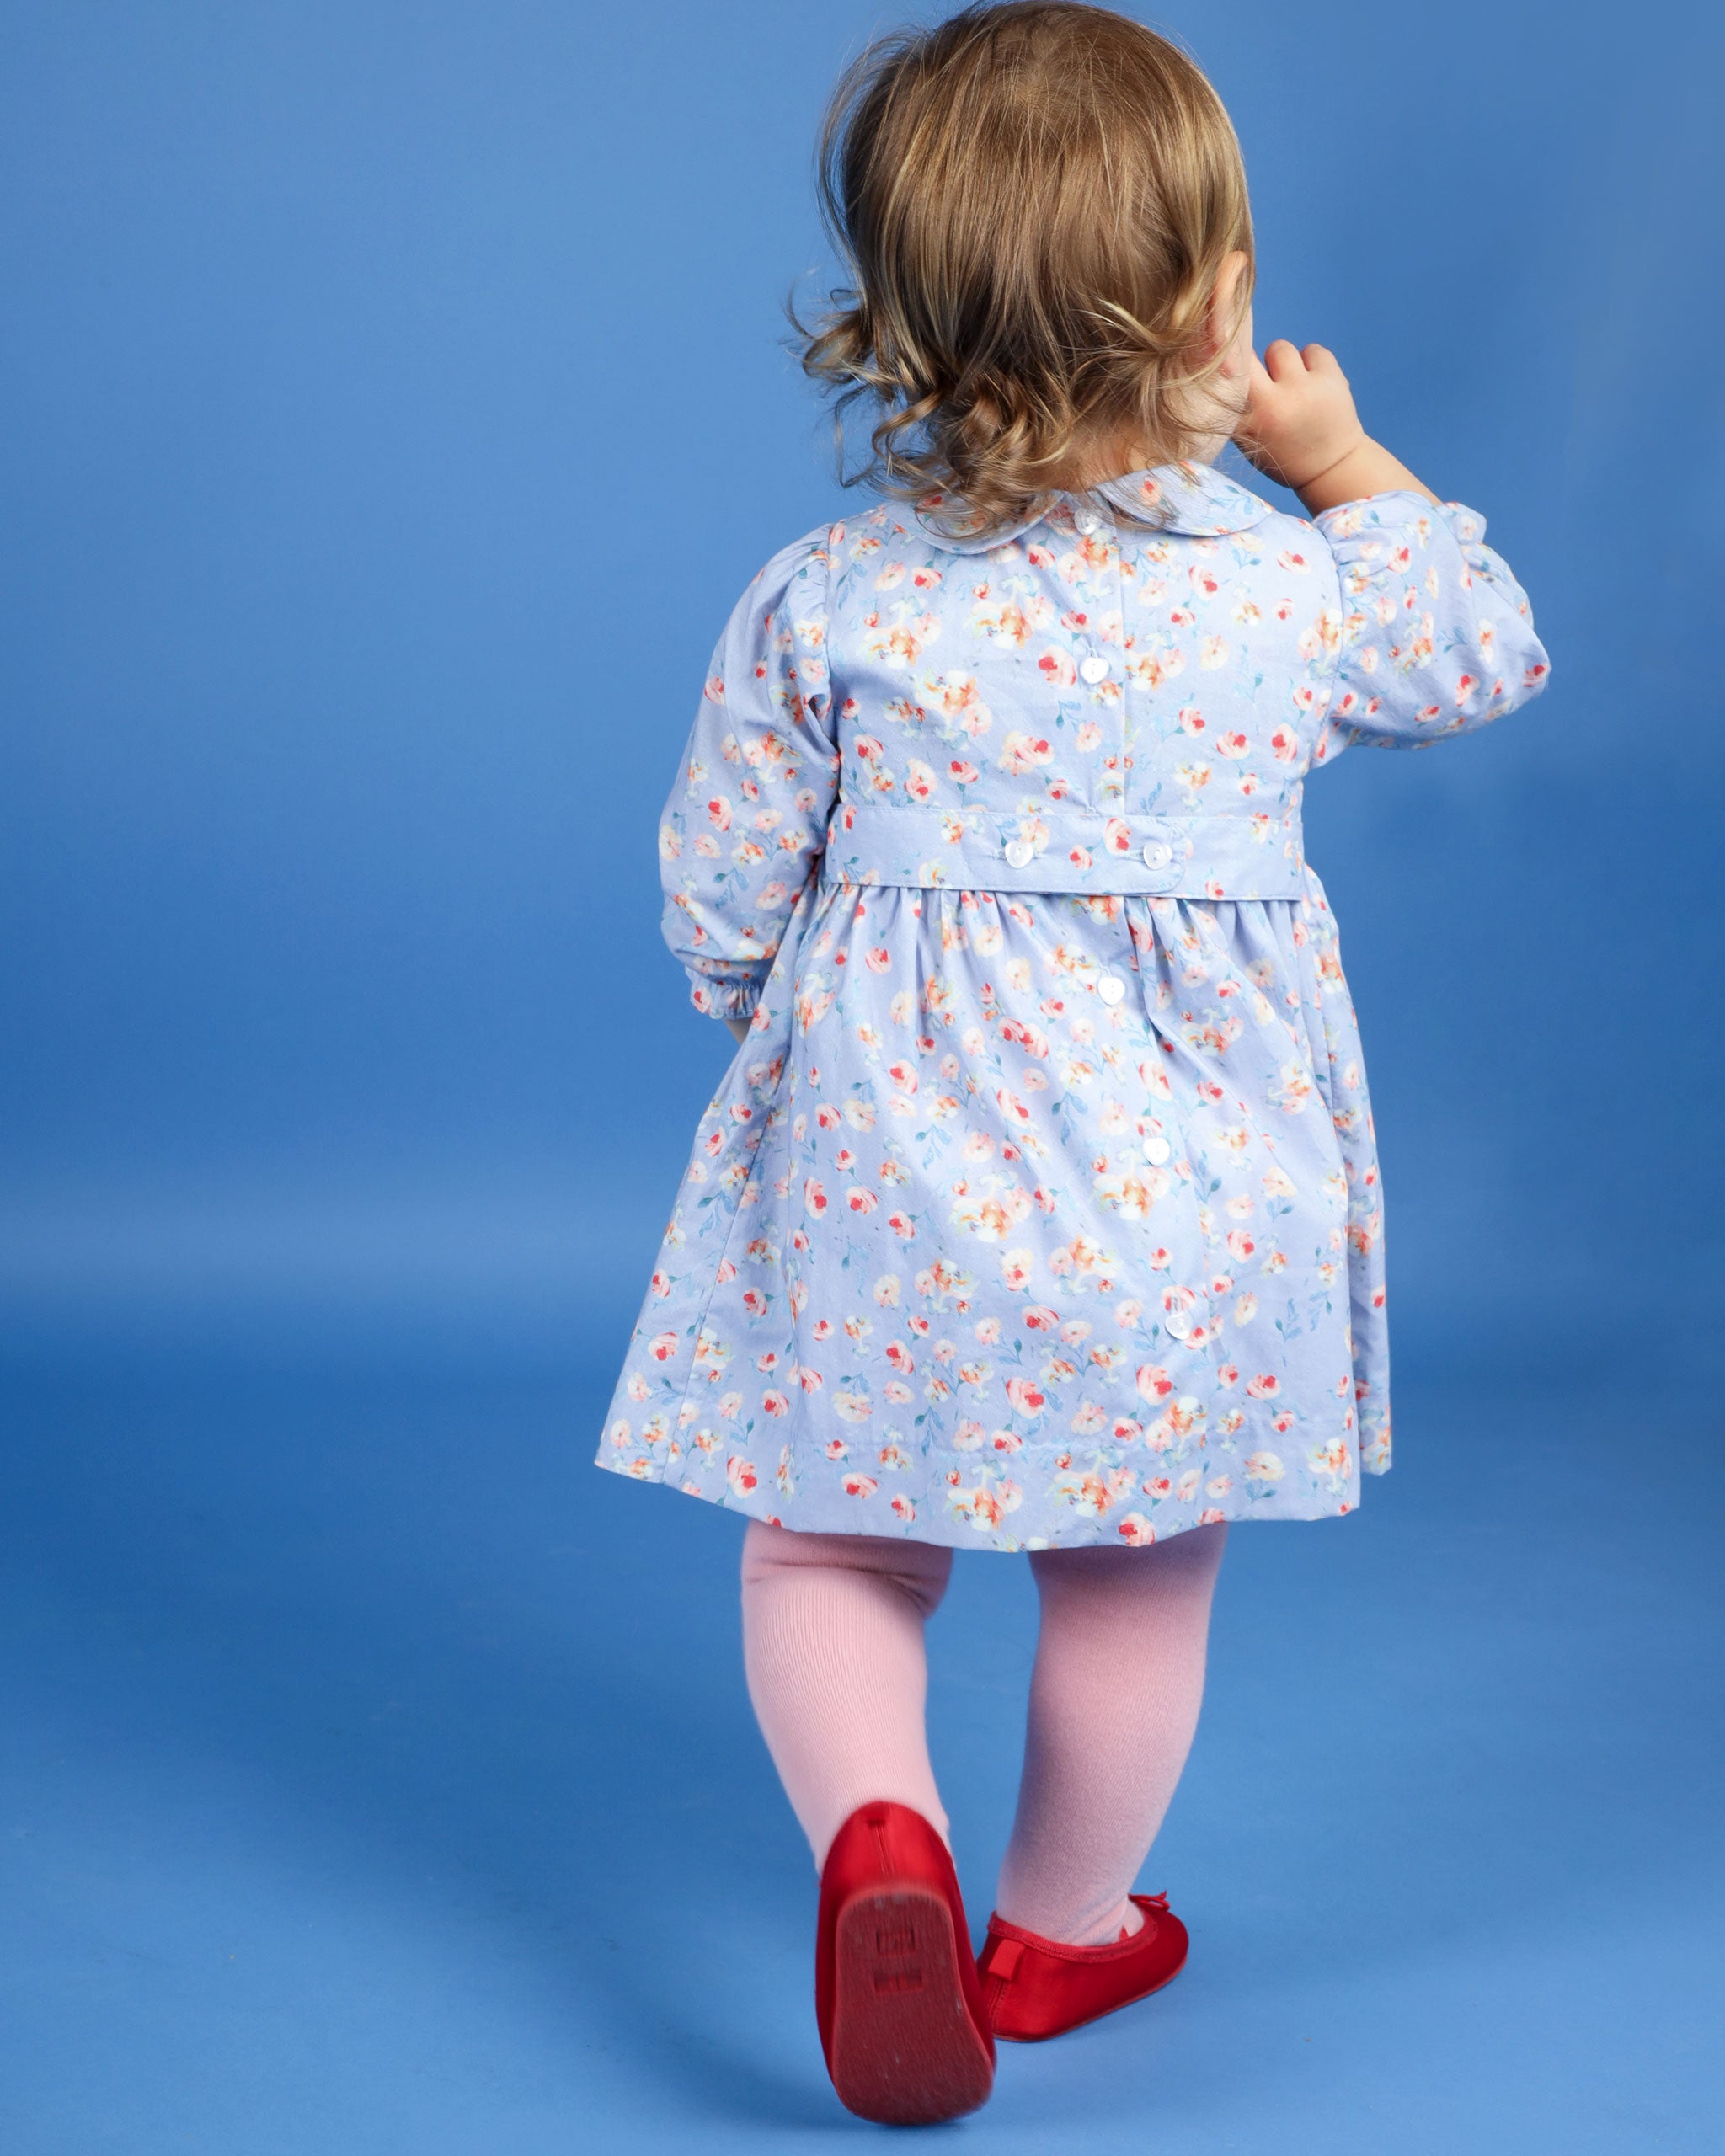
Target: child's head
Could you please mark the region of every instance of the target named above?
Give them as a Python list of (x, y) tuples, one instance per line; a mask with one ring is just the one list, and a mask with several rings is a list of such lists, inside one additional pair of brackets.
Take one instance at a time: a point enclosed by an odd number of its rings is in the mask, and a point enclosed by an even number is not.
[(1120, 14), (1072, 0), (1011, 0), (969, 8), (929, 31), (904, 32), (875, 45), (846, 73), (830, 105), (822, 154), (825, 206), (855, 280), (804, 350), (809, 372), (881, 407), (868, 475), (900, 494), (948, 488), (991, 522), (1126, 446), (1135, 465), (1175, 462), (1197, 452), (1218, 426), (1214, 380), (1225, 353), (1237, 348), (1250, 298), (1253, 237), (1238, 143), (1220, 101), (1193, 61), (1166, 40)]

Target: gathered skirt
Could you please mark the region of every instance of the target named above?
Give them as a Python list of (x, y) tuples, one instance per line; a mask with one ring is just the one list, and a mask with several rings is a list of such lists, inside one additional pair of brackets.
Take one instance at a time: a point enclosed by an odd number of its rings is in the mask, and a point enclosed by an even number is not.
[(1300, 899), (1211, 901), (1130, 896), (1029, 896), (820, 881), (805, 890), (779, 948), (750, 1031), (702, 1120), (600, 1444), (600, 1465), (798, 1529), (883, 1534), (1002, 1550), (1155, 1540), (1200, 1523), (1337, 1515), (1357, 1503), (1359, 1476), (1390, 1465), (1381, 1193), (1360, 1045), (1327, 899), (1309, 868)]

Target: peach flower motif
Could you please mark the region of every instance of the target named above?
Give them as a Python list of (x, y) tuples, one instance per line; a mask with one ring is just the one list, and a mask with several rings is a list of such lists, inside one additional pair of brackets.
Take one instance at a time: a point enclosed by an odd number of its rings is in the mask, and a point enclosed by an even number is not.
[(969, 1508), (971, 1524), (979, 1530), (997, 1529), (1006, 1517), (1022, 1505), (1023, 1494), (1021, 1486), (1008, 1479), (993, 1489), (979, 1489), (972, 1494)]
[(905, 784), (906, 792), (918, 801), (927, 802), (934, 796), (937, 785), (937, 774), (927, 763), (912, 758), (909, 762)]
[(1051, 741), (1047, 738), (1017, 730), (1008, 734), (1002, 743), (999, 760), (1001, 769), (1012, 775), (1023, 775), (1052, 762), (1055, 752)]
[(1336, 1477), (1343, 1476), (1347, 1473), (1349, 1463), (1348, 1447), (1345, 1437), (1338, 1435), (1324, 1444), (1315, 1446), (1309, 1455), (1309, 1462), (1313, 1472)]
[(1000, 1262), (1000, 1273), (1002, 1287), (1009, 1293), (1023, 1293), (1027, 1291), (1033, 1275), (1033, 1253), (1028, 1250), (1017, 1249), (1002, 1252)]

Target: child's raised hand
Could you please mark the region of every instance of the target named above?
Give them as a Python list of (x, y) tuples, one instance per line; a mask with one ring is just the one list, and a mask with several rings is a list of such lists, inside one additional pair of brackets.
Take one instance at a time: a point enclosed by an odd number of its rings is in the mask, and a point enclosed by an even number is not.
[(1250, 459), (1275, 480), (1296, 489), (1327, 470), (1366, 438), (1356, 411), (1348, 382), (1332, 352), (1315, 343), (1299, 351), (1287, 339), (1270, 343), (1261, 361), (1254, 355), (1250, 362), (1248, 402), (1235, 439)]
[(1406, 467), (1365, 435), (1357, 413), (1349, 384), (1332, 352), (1315, 343), (1300, 350), (1288, 339), (1270, 343), (1262, 360), (1251, 359), (1247, 402), (1233, 439), (1256, 467), (1296, 493), (1311, 514), (1370, 494), (1406, 489), (1433, 496)]

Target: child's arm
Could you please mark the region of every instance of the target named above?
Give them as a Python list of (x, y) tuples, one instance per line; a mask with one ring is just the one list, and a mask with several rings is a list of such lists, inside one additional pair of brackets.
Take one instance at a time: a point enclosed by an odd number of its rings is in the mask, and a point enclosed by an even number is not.
[(1527, 599), (1504, 561), (1483, 543), (1484, 520), (1458, 504), (1444, 504), (1362, 428), (1341, 367), (1325, 348), (1276, 342), (1252, 367), (1247, 405), (1235, 438), (1254, 463), (1296, 491), (1334, 558), (1342, 610), (1320, 627), (1338, 659), (1314, 763), (1353, 739), (1382, 746), (1418, 746), (1482, 725), (1515, 708), (1546, 686), (1550, 663), (1534, 629)]
[(1309, 344), (1302, 352), (1284, 339), (1268, 346), (1263, 362), (1252, 358), (1248, 403), (1235, 440), (1258, 467), (1297, 494), (1310, 515), (1378, 494), (1402, 491), (1423, 494), (1435, 504), (1439, 499), (1390, 453), (1366, 435), (1358, 416), (1348, 381), (1334, 355), (1321, 344)]
[(819, 863), (836, 783), (837, 757), (832, 736), (825, 651), (827, 563), (825, 528), (777, 554), (738, 604), (718, 645), (679, 776), (660, 821), (660, 846), (665, 939), (689, 975), (696, 1008), (727, 1022), (740, 1041), (746, 1032), (783, 938)]

